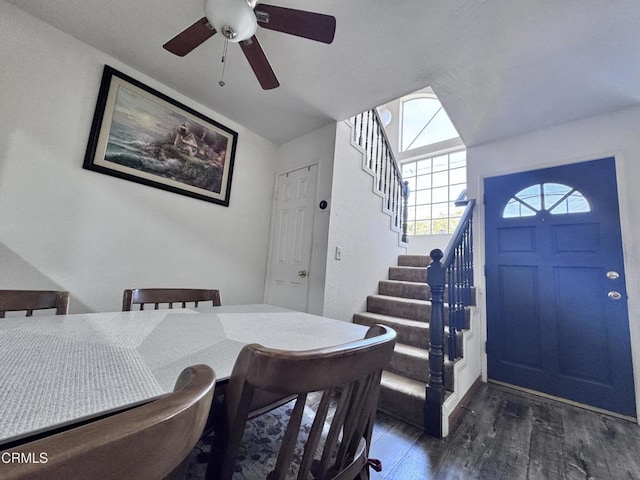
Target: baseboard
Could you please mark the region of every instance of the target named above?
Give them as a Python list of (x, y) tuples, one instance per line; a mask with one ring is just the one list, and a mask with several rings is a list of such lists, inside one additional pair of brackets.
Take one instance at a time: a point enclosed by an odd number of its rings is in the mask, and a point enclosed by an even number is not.
[(466, 406), (476, 394), (480, 388), (483, 383), (481, 377), (478, 377), (469, 389), (464, 396), (458, 403), (454, 409), (449, 416), (448, 420), (449, 426), (449, 435), (451, 435), (455, 430), (460, 422), (463, 413), (466, 408)]

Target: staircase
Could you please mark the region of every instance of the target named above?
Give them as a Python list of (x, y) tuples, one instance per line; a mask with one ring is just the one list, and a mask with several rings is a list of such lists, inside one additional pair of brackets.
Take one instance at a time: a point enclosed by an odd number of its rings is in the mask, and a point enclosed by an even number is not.
[[(394, 354), (390, 363), (382, 375), (379, 405), (379, 409), (410, 424), (424, 428), (424, 416), (426, 392), (425, 387), (429, 379), (429, 324), (431, 312), (430, 291), (429, 286), (426, 282), (426, 271), (432, 259), (426, 255), (399, 255), (398, 266), (389, 268), (388, 280), (379, 281), (378, 294), (369, 296), (367, 300), (367, 312), (354, 314), (354, 323), (368, 326), (380, 323), (396, 330), (398, 337)], [(457, 356), (456, 361), (444, 360), (445, 387), (448, 392), (454, 391), (454, 365), (464, 354), (464, 331), (456, 333)], [(466, 307), (464, 330), (470, 329), (470, 310)], [(447, 326), (444, 335), (448, 335)]]
[(386, 133), (376, 109), (372, 109), (361, 113), (347, 121), (352, 130), (351, 145), (362, 154), (362, 169), (372, 177), (372, 192), (382, 198), (382, 211), (391, 217), (390, 229), (399, 233), (399, 245), (406, 246), (408, 241), (407, 232), (407, 204), (409, 193), (408, 184), (403, 181), (400, 169), (396, 161)]

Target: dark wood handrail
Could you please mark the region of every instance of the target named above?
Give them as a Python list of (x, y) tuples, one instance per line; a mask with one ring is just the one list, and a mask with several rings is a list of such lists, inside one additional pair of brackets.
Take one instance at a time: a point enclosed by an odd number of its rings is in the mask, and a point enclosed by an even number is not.
[(442, 263), (444, 268), (448, 268), (451, 264), (455, 253), (455, 249), (463, 239), (464, 233), (470, 221), (471, 221), (476, 201), (474, 198), (467, 201), (465, 210), (463, 213), (459, 222), (443, 253), (443, 258)]

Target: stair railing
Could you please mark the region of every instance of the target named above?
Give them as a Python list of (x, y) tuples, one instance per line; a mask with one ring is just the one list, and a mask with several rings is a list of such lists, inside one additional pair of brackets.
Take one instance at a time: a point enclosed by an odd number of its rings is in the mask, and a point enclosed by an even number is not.
[(408, 243), (407, 228), (409, 187), (407, 182), (403, 181), (400, 169), (395, 157), (381, 120), (375, 108), (358, 114), (351, 119), (354, 135), (353, 140), (365, 153), (365, 167), (374, 175), (375, 189), (383, 196), (385, 208), (391, 215), (394, 228), (402, 231), (401, 242)]
[(444, 296), (446, 284), (448, 309), (448, 354), (450, 361), (457, 357), (457, 333), (465, 327), (465, 307), (471, 304), (473, 283), (473, 266), (472, 223), (475, 200), (465, 200), (466, 208), (444, 252), (436, 248), (429, 253), (432, 261), (427, 270), (427, 280), (431, 293), (431, 314), (429, 332), (430, 336), (429, 355), (429, 379), (426, 389), (425, 416), (425, 432), (437, 438), (442, 438), (442, 406), (445, 395), (445, 376), (444, 367), (445, 315)]

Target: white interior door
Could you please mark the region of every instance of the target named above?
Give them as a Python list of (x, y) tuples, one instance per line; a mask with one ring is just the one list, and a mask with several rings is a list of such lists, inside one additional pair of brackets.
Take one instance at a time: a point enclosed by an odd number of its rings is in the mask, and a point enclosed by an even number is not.
[(308, 298), (310, 268), (313, 222), (315, 208), (316, 192), (317, 164), (280, 175), (277, 180), (274, 214), (274, 222), (272, 231), (270, 260), (265, 299), (267, 303), (300, 311), (306, 311)]

